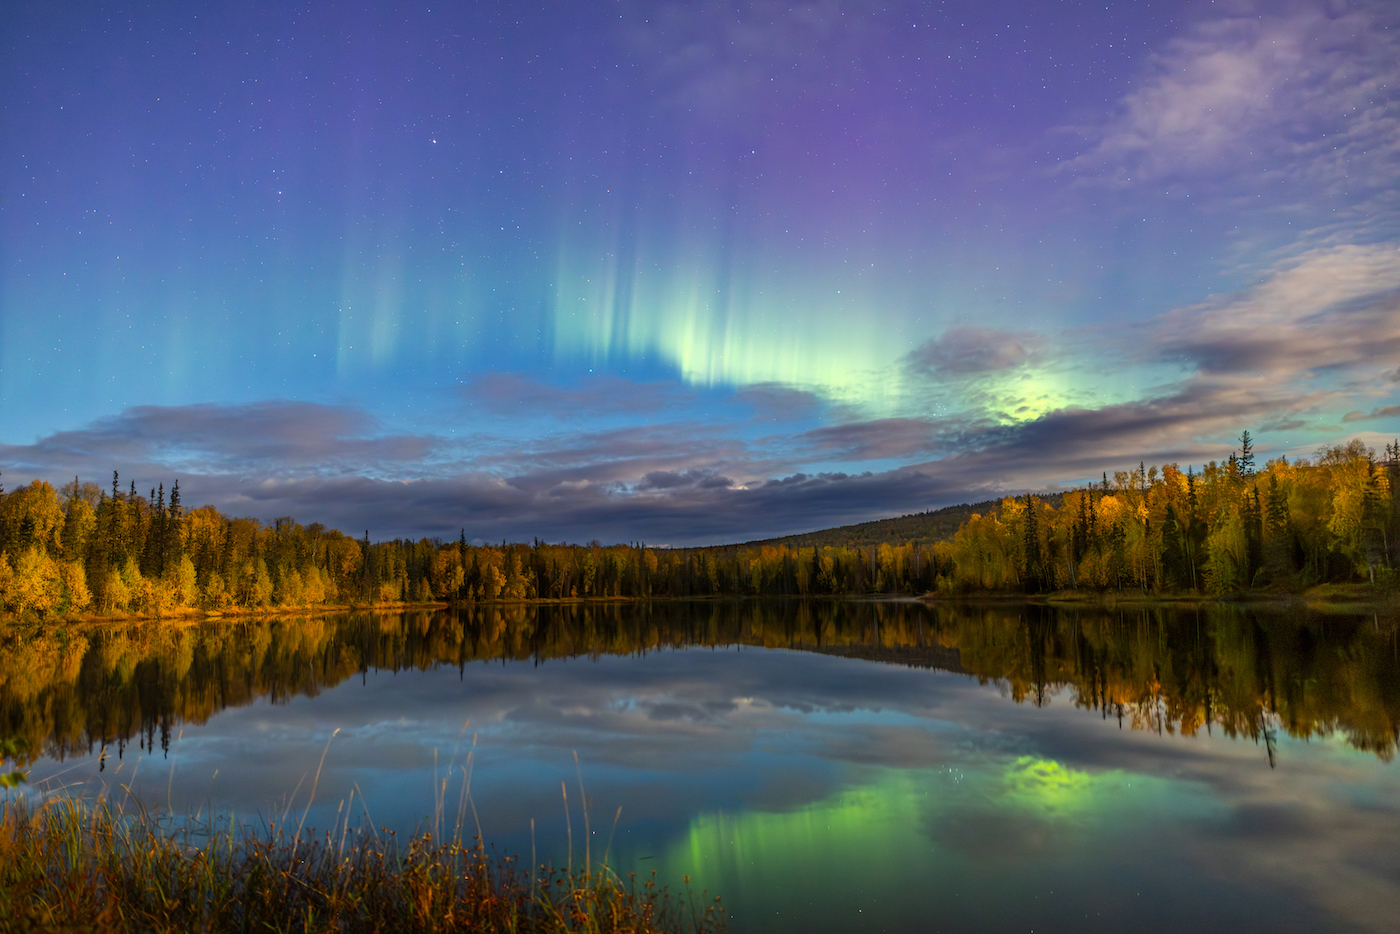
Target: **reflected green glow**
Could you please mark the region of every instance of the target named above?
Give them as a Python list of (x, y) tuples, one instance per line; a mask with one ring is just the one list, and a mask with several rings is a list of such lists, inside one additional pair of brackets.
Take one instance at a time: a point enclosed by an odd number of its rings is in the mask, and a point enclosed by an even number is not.
[[(670, 880), (691, 875), (695, 888), (721, 892), (730, 908), (759, 903), (782, 915), (800, 916), (852, 910), (853, 892), (918, 892), (910, 904), (929, 910), (930, 880), (937, 879), (951, 889), (992, 885), (982, 880), (989, 860), (1033, 859), (1047, 863), (1092, 860), (1091, 847), (1105, 844), (1097, 827), (1111, 826), (1131, 839), (1139, 822), (1162, 810), (1201, 814), (1208, 806), (1188, 784), (1112, 771), (1089, 774), (1050, 759), (1024, 755), (1009, 762), (982, 762), (968, 768), (922, 769), (880, 769), (875, 780), (838, 791), (827, 798), (788, 811), (709, 812), (694, 817), (684, 835), (673, 842), (658, 869)], [(881, 909), (887, 917), (898, 908), (886, 903)]]
[(1119, 784), (1121, 773), (1108, 773), (1097, 775), (1071, 769), (1053, 760), (1023, 755), (1008, 767), (1004, 776), (1005, 789), (1004, 800), (1011, 804), (1039, 812), (1047, 816), (1062, 816), (1086, 810), (1092, 806), (1099, 790)]
[(901, 829), (917, 825), (922, 816), (927, 789), (916, 786), (912, 775), (895, 773), (878, 784), (846, 790), (829, 799), (791, 812), (752, 811), (734, 815), (721, 812), (699, 815), (691, 822), (685, 846), (692, 865), (703, 867), (717, 862), (739, 866), (772, 866), (791, 861), (794, 854), (824, 851), (855, 852), (870, 848), (873, 839), (894, 840)]
[(917, 772), (889, 771), (873, 784), (843, 790), (826, 799), (791, 811), (712, 812), (695, 816), (684, 836), (672, 845), (658, 868), (665, 879), (691, 875), (695, 888), (721, 893), (730, 908), (761, 904), (776, 915), (788, 918), (809, 913), (814, 900), (831, 902), (831, 910), (854, 915), (852, 891), (884, 891), (913, 869), (927, 866), (929, 840), (920, 830), (930, 806), (930, 788)]

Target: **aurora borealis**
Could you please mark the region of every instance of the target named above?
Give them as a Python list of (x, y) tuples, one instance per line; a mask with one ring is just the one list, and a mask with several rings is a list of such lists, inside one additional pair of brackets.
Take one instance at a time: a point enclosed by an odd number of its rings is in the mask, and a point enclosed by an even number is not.
[(178, 477), (189, 501), (266, 519), (280, 515), (390, 535), (626, 540), (686, 544), (759, 538), (1021, 491), (1063, 488), (1140, 462), (1221, 460), (1247, 428), (1267, 458), (1358, 436), (1377, 447), (1400, 431), (1400, 12), (1388, 3), (824, 3), (298, 4), (7, 5), (0, 40), (0, 463), (6, 481), (133, 478), (141, 488)]

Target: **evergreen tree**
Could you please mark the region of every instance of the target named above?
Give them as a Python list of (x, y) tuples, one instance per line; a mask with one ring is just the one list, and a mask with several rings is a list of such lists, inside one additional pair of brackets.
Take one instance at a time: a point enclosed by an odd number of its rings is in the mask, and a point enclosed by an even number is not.
[(374, 591), (377, 581), (373, 575), (372, 562), (373, 553), (370, 543), (369, 533), (366, 528), (364, 536), (362, 549), (363, 557), (363, 573), (362, 590), (365, 601), (373, 602), (375, 596)]
[(1169, 588), (1181, 588), (1190, 584), (1186, 571), (1186, 557), (1178, 517), (1173, 505), (1169, 502), (1166, 508), (1165, 520), (1162, 526), (1161, 549), (1161, 564), (1164, 584)]
[(1251, 495), (1246, 497), (1245, 505), (1242, 511), (1242, 516), (1246, 538), (1248, 563), (1245, 580), (1251, 585), (1262, 564), (1263, 512), (1257, 483), (1253, 485)]
[(1288, 502), (1286, 496), (1279, 487), (1277, 476), (1271, 473), (1265, 497), (1263, 524), (1264, 541), (1262, 551), (1262, 565), (1267, 580), (1278, 580), (1291, 574), (1295, 569)]
[(1255, 461), (1253, 441), (1250, 431), (1244, 430), (1239, 440), (1241, 446), (1238, 461), (1239, 472), (1242, 476), (1248, 478), (1253, 477), (1255, 472)]
[(1087, 489), (1079, 496), (1078, 513), (1072, 529), (1071, 546), (1073, 557), (1076, 563), (1082, 560), (1088, 549), (1090, 523), (1088, 502), (1092, 493)]
[[(467, 546), (464, 527), (460, 530), (459, 541), (459, 561), (465, 573), (466, 567), (466, 552)], [(463, 596), (463, 591), (467, 585), (464, 572), (463, 577), (463, 584), (459, 587), (455, 596), (459, 598)]]
[(1029, 494), (1025, 495), (1025, 517), (1022, 547), (1024, 571), (1023, 582), (1027, 593), (1042, 593), (1046, 588), (1046, 577), (1039, 537), (1037, 514), (1038, 501)]
[(1289, 509), (1287, 497), (1281, 491), (1278, 484), (1277, 476), (1270, 474), (1266, 501), (1266, 529), (1268, 536), (1281, 538), (1287, 534), (1289, 522)]
[(164, 543), (164, 566), (168, 568), (178, 568), (184, 556), (181, 529), (183, 514), (180, 495), (178, 478), (173, 484), (165, 520)]
[(147, 540), (147, 553), (151, 556), (149, 573), (153, 572), (157, 578), (164, 575), (167, 544), (167, 528), (163, 482), (159, 486), (159, 492), (153, 491), (150, 533)]
[(1183, 543), (1185, 556), (1193, 590), (1199, 588), (1197, 570), (1202, 546), (1208, 531), (1206, 523), (1201, 519), (1199, 502), (1193, 466), (1189, 465), (1187, 475), (1188, 495), (1187, 499), (1189, 514)]

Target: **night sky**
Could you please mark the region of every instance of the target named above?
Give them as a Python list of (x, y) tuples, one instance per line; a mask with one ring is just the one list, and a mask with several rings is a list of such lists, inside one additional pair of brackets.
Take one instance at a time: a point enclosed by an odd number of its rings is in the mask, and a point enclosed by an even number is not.
[(1377, 448), (1400, 432), (1400, 6), (1393, 2), (665, 2), (398, 4), (9, 3), (0, 10), (0, 470), (7, 488), (32, 479), (180, 483), (186, 500), (268, 520), (284, 514), (382, 538), (398, 535), (684, 544), (741, 541), (986, 498), (998, 492), (1059, 489), (1145, 462), (1223, 460), (1244, 428), (1256, 434), (1262, 459), (1359, 437)]

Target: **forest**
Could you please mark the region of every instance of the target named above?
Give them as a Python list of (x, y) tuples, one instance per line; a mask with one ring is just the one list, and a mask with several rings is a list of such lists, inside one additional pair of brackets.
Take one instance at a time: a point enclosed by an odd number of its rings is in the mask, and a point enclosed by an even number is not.
[(58, 489), (41, 479), (7, 493), (0, 486), (0, 611), (25, 617), (156, 615), (185, 611), (244, 611), (296, 606), (626, 598), (1016, 593), (1080, 591), (1223, 595), (1252, 591), (1295, 592), (1323, 582), (1395, 586), (1400, 545), (1400, 443), (1386, 445), (1383, 458), (1357, 440), (1300, 459), (1278, 458), (1257, 469), (1247, 431), (1228, 460), (1182, 471), (1177, 464), (1132, 469), (1056, 497), (1009, 496), (966, 518), (948, 538), (861, 545), (766, 544), (679, 548), (542, 542), (490, 545), (422, 538), (371, 542), (314, 524), (227, 517), (211, 506), (185, 509), (178, 483), (142, 494), (114, 474), (110, 490), (76, 480)]

